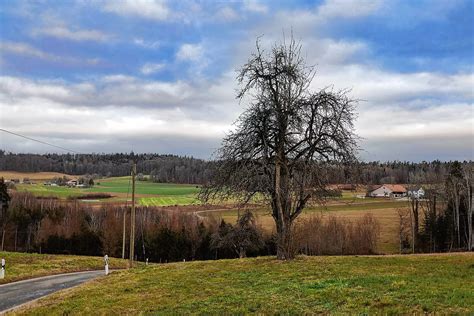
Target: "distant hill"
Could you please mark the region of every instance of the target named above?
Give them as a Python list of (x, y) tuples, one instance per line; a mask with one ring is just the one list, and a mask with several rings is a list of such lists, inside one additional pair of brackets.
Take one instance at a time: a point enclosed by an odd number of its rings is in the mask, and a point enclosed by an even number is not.
[(147, 154), (122, 153), (108, 154), (81, 154), (77, 155), (71, 154), (30, 154), (8, 153), (0, 150), (0, 171), (13, 171), (25, 173), (42, 172), (52, 172), (63, 173), (71, 175), (97, 174), (101, 176), (125, 176), (130, 174), (132, 161), (137, 161), (137, 172), (151, 176), (153, 181), (167, 183), (203, 183), (208, 180), (210, 173), (209, 166), (210, 162), (191, 157), (171, 155)]

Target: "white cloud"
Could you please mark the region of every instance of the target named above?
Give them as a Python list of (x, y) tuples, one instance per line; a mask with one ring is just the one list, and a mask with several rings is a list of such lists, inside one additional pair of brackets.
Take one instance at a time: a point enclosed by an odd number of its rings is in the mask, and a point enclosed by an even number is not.
[(203, 56), (203, 52), (204, 54), (203, 48), (201, 44), (183, 44), (179, 49), (176, 55), (177, 60), (186, 61), (199, 61)]
[(146, 63), (140, 68), (140, 72), (145, 75), (149, 75), (160, 71), (163, 70), (166, 65), (162, 63)]
[(230, 22), (235, 21), (240, 19), (240, 17), (238, 13), (233, 9), (230, 7), (227, 6), (220, 9), (216, 12), (216, 17), (219, 21), (226, 22)]
[(167, 19), (170, 15), (170, 11), (166, 4), (166, 2), (162, 0), (124, 0), (120, 1), (112, 0), (107, 0), (104, 6), (104, 10), (110, 12), (115, 13), (119, 15), (126, 16), (134, 16), (152, 20), (163, 21)]
[(47, 53), (35, 48), (28, 44), (19, 42), (14, 42), (2, 41), (0, 44), (0, 50), (2, 53), (7, 52), (19, 55), (23, 55), (30, 56), (42, 59), (46, 59), (51, 60), (57, 59), (57, 57), (51, 54)]
[(43, 99), (74, 107), (82, 106), (92, 109), (102, 107), (128, 107), (158, 109), (156, 110), (178, 108), (185, 110), (186, 115), (198, 117), (207, 115), (202, 109), (223, 104), (230, 105), (225, 109), (215, 109), (216, 121), (223, 118), (217, 113), (227, 113), (234, 101), (233, 88), (233, 78), (227, 76), (216, 82), (199, 82), (191, 83), (179, 80), (174, 82), (151, 80), (145, 80), (134, 77), (117, 74), (103, 77), (96, 81), (86, 81), (72, 84), (65, 81), (37, 80), (5, 76), (0, 78), (0, 97), (10, 100)]
[(44, 60), (54, 62), (73, 65), (96, 65), (101, 62), (101, 58), (93, 58), (83, 59), (67, 56), (60, 56), (52, 54), (36, 48), (26, 43), (18, 42), (13, 42), (5, 41), (0, 43), (0, 51), (2, 54), (6, 53), (10, 54), (27, 56)]
[(365, 16), (369, 15), (381, 7), (382, 1), (380, 0), (326, 0), (323, 4), (318, 7), (317, 10), (318, 17), (324, 20), (340, 17), (351, 18)]
[(306, 62), (311, 65), (316, 65), (319, 67), (324, 67), (330, 65), (337, 65), (353, 63), (358, 63), (363, 59), (370, 54), (370, 49), (365, 42), (358, 41), (336, 40), (329, 38), (304, 39), (303, 52), (307, 54), (306, 58)]
[(118, 74), (116, 75), (109, 75), (102, 77), (100, 81), (104, 83), (114, 83), (127, 82), (131, 82), (135, 81), (135, 78), (131, 76), (121, 75), (123, 74)]
[(158, 41), (148, 41), (141, 38), (135, 38), (133, 41), (134, 44), (148, 49), (156, 49), (160, 47), (160, 42)]
[(278, 10), (273, 14), (272, 18), (256, 26), (257, 27), (251, 31), (254, 36), (274, 34), (277, 32), (275, 39), (280, 38), (282, 27), (293, 31), (293, 33), (299, 37), (310, 38), (325, 37), (324, 31), (334, 24), (335, 25), (343, 19), (349, 19), (362, 18), (374, 14), (379, 10), (386, 9), (382, 0), (327, 0), (313, 9)]
[(408, 100), (432, 98), (433, 99), (452, 99), (472, 100), (474, 96), (472, 85), (474, 81), (474, 73), (460, 73), (450, 75), (424, 72), (412, 73), (394, 73), (381, 70), (375, 67), (358, 64), (352, 65), (324, 66), (320, 68), (319, 74), (314, 81), (313, 87), (317, 87), (321, 88), (328, 85), (334, 84), (337, 89), (348, 88), (352, 88), (352, 93), (357, 98), (373, 102), (402, 102)]
[(428, 100), (423, 107), (408, 108), (405, 104), (398, 104), (378, 106), (363, 106), (357, 125), (358, 132), (364, 137), (369, 139), (412, 138), (435, 137), (445, 137), (449, 130), (449, 136), (453, 137), (460, 136), (466, 136), (473, 132), (474, 118), (472, 114), (474, 104), (464, 103), (433, 104)]
[(94, 41), (103, 42), (109, 40), (110, 36), (102, 32), (95, 30), (82, 30), (78, 29), (76, 30), (72, 30), (63, 25), (44, 27), (36, 29), (31, 32), (33, 36), (47, 36), (76, 41)]
[[(220, 82), (218, 87), (211, 83), (201, 86), (178, 81), (174, 82), (146, 81), (123, 75), (106, 76), (96, 82), (84, 82), (77, 84), (59, 81), (34, 80), (10, 77), (0, 77), (0, 113), (8, 113), (1, 116), (1, 124), (3, 128), (42, 138), (67, 147), (86, 152), (131, 150), (160, 152), (191, 153), (207, 158), (228, 128), (231, 120), (220, 112), (232, 109), (233, 97), (228, 98), (227, 92), (231, 88), (219, 86), (226, 80)], [(52, 149), (12, 139), (2, 139), (2, 143), (7, 150), (26, 151), (47, 151)], [(211, 111), (217, 116), (207, 115)], [(225, 105), (225, 109), (219, 106)]]
[(268, 9), (268, 7), (257, 0), (244, 0), (243, 3), (243, 9), (249, 11), (259, 13), (267, 13)]

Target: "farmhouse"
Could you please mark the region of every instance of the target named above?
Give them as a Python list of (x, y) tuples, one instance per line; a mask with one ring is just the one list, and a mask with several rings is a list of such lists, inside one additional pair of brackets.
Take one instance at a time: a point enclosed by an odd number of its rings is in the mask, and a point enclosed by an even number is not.
[(374, 187), (368, 192), (368, 196), (373, 197), (390, 197), (394, 198), (399, 197), (403, 197), (407, 195), (407, 191), (405, 187), (401, 185), (397, 184), (382, 184), (384, 185), (379, 185)]
[(69, 187), (76, 187), (78, 184), (78, 180), (70, 180), (66, 182), (66, 185)]
[(425, 194), (425, 192), (423, 188), (421, 186), (420, 188), (411, 190), (410, 189), (407, 193), (408, 196), (416, 199), (423, 198)]

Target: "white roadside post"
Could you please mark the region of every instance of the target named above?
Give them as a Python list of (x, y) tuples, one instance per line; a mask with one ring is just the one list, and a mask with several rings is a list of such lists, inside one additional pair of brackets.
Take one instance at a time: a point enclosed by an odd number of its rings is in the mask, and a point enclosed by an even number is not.
[(5, 259), (3, 258), (2, 257), (1, 262), (0, 278), (1, 279), (3, 279), (5, 276)]
[(108, 255), (106, 255), (104, 256), (105, 268), (105, 275), (108, 275), (109, 273), (109, 260)]
[(146, 266), (148, 266), (148, 258), (146, 258)]

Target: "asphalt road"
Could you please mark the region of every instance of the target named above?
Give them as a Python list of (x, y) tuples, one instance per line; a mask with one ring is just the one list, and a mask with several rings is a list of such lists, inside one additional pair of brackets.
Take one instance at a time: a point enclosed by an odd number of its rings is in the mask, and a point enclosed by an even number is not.
[(99, 271), (92, 271), (71, 273), (49, 276), (26, 280), (0, 285), (0, 313), (1, 313), (14, 307), (42, 297), (57, 291), (75, 286), (104, 274), (103, 270)]

